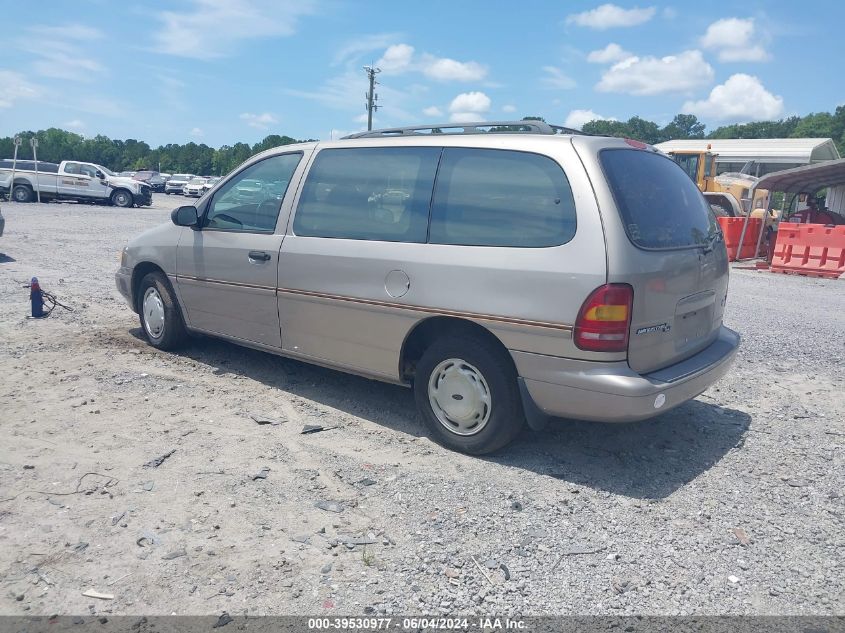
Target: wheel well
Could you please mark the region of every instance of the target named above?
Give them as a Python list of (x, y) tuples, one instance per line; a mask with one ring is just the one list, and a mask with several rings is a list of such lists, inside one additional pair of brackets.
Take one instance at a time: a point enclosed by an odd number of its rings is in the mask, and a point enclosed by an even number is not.
[(33, 188), (31, 182), (28, 181), (24, 179), (15, 179), (12, 185), (12, 187), (20, 185), (28, 186), (31, 190)]
[(502, 342), (488, 329), (474, 322), (465, 319), (450, 317), (432, 317), (419, 322), (406, 337), (402, 347), (399, 364), (400, 376), (404, 379), (409, 381), (413, 379), (418, 362), (427, 348), (436, 340), (447, 335), (475, 335), (487, 340), (492, 345), (500, 349), (511, 363), (513, 362), (509, 352)]
[(134, 267), (131, 282), (131, 286), (133, 306), (136, 312), (139, 312), (140, 308), (138, 300), (138, 292), (141, 281), (146, 275), (152, 272), (160, 272), (166, 276), (162, 268), (152, 262), (142, 262)]

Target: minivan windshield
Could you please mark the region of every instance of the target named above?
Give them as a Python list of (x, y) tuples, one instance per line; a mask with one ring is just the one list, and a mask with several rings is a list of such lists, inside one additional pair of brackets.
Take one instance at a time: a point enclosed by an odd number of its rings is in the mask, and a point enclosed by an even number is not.
[(709, 245), (719, 234), (718, 226), (706, 200), (689, 176), (669, 158), (649, 151), (617, 148), (600, 151), (600, 160), (625, 226), (628, 237), (636, 246), (646, 249), (673, 249)]

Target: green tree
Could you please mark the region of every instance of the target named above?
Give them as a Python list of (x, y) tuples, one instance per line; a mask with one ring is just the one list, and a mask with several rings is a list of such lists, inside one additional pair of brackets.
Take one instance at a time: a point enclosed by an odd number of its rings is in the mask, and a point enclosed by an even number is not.
[(673, 120), (662, 129), (661, 134), (664, 140), (687, 139), (700, 139), (704, 138), (705, 130), (705, 124), (699, 122), (695, 115), (687, 114), (677, 114)]

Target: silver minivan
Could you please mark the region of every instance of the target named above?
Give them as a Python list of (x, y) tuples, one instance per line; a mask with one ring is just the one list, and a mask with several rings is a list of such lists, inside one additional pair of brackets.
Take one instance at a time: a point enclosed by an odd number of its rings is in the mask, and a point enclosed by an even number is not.
[(514, 439), (526, 423), (539, 430), (550, 416), (616, 422), (639, 420), (663, 413), (699, 395), (729, 370), (740, 336), (722, 325), (730, 274), (726, 250), (716, 221), (699, 189), (670, 158), (637, 141), (586, 135), (536, 121), (393, 129), (357, 134), (341, 140), (282, 146), (255, 156), (219, 182), (193, 206), (175, 208), (171, 222), (144, 233), (126, 245), (115, 283), (139, 317), (147, 340), (158, 349), (175, 349), (193, 332), (220, 337), (250, 347), (413, 388), (418, 407), (435, 440), (452, 449), (474, 454), (492, 452)]

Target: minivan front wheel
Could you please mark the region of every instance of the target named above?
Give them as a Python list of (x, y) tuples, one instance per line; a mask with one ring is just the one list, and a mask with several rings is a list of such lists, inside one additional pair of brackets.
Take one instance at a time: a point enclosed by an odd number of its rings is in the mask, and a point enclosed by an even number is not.
[(524, 419), (515, 371), (507, 354), (479, 336), (449, 336), (435, 341), (424, 353), (417, 366), (414, 382), (415, 400), (434, 439), (448, 448), (470, 454), (484, 454), (497, 450), (512, 441), (520, 432), (524, 424)]
[(180, 346), (187, 338), (187, 333), (180, 310), (167, 278), (161, 272), (154, 272), (146, 275), (141, 281), (138, 292), (138, 306), (141, 325), (147, 339), (152, 346), (164, 350), (171, 350)]

